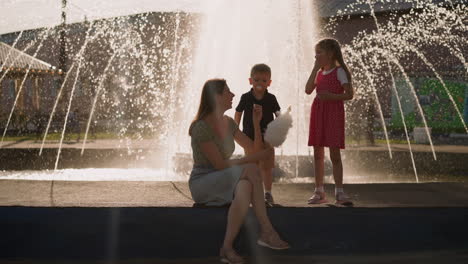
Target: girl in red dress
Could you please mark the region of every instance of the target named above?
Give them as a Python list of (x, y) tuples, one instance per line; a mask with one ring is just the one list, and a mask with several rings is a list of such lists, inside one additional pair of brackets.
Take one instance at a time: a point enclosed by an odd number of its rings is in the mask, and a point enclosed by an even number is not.
[(344, 62), (340, 46), (337, 40), (333, 39), (323, 39), (317, 43), (315, 49), (316, 55), (316, 59), (314, 67), (305, 87), (306, 94), (310, 94), (316, 89), (316, 95), (311, 108), (309, 139), (308, 145), (314, 147), (315, 177), (315, 190), (313, 195), (308, 201), (309, 204), (316, 204), (327, 203), (324, 190), (324, 147), (328, 147), (333, 167), (333, 174), (335, 182), (335, 195), (337, 204), (348, 205), (352, 205), (350, 198), (344, 193), (343, 186), (343, 171), (340, 150), (345, 148), (345, 124), (344, 101), (353, 99), (354, 92), (351, 83), (351, 74)]

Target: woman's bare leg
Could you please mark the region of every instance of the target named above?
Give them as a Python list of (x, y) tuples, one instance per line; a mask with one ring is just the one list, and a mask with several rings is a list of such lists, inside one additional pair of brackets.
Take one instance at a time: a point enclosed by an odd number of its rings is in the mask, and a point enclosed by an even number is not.
[(259, 169), (255, 166), (256, 167), (249, 167), (247, 170), (247, 177), (252, 185), (252, 195), (251, 193), (252, 206), (260, 226), (260, 237), (267, 242), (274, 246), (281, 247), (288, 246), (288, 244), (280, 239), (278, 234), (274, 229), (271, 223), (267, 214), (266, 207), (264, 200), (264, 192), (263, 185)]
[[(251, 200), (252, 186), (250, 182), (246, 179), (241, 179), (238, 183), (236, 188), (235, 195), (233, 202), (232, 202), (228, 212), (227, 226), (224, 240), (223, 245), (220, 251), (220, 255), (227, 258), (232, 261), (237, 262), (241, 262), (242, 258), (237, 254), (233, 248), (233, 243), (244, 221), (246, 215), (250, 206)], [(244, 170), (244, 174), (246, 173)]]
[(225, 237), (223, 244), (223, 248), (232, 248), (232, 245), (243, 223), (249, 207), (251, 202), (252, 185), (249, 181), (245, 179), (241, 179), (237, 185), (235, 193), (235, 197), (230, 207), (228, 212), (227, 227)]

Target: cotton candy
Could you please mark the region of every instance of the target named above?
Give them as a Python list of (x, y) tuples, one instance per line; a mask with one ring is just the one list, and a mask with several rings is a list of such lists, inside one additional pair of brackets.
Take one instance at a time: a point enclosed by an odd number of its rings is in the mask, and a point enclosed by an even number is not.
[(288, 107), (286, 113), (282, 114), (268, 124), (264, 137), (264, 140), (274, 147), (278, 147), (282, 145), (286, 139), (289, 130), (292, 126), (291, 107)]

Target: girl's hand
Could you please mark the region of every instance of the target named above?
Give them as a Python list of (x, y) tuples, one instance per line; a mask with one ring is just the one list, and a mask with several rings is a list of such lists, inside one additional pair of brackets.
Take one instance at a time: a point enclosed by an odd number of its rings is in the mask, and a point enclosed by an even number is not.
[(331, 96), (332, 98), (334, 94), (328, 91), (322, 91), (324, 92), (317, 93), (317, 97), (321, 100), (327, 100), (331, 99)]
[(313, 70), (319, 70), (321, 68), (319, 64), (317, 58), (314, 63), (314, 67)]
[(317, 74), (320, 69), (320, 64), (319, 66), (318, 60), (315, 60), (314, 65), (314, 67), (311, 73), (305, 86), (305, 93), (307, 94), (311, 94), (315, 88), (316, 86), (316, 78)]
[(253, 119), (254, 123), (258, 123), (259, 125), (261, 118), (262, 120), (262, 106), (257, 104), (254, 104), (253, 106), (253, 110), (252, 115), (253, 113)]

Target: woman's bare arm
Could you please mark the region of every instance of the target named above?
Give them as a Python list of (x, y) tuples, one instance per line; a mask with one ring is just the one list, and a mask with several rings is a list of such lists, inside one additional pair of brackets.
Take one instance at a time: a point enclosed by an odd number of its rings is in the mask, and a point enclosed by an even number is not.
[(252, 163), (266, 158), (270, 156), (273, 152), (273, 148), (269, 147), (263, 150), (263, 144), (260, 126), (260, 121), (262, 117), (262, 108), (258, 105), (254, 105), (253, 114), (254, 133), (255, 137), (253, 141), (249, 138), (242, 132), (238, 128), (234, 133), (234, 140), (240, 145), (244, 148), (248, 150), (253, 150), (253, 153), (239, 159), (224, 160), (222, 156), (214, 142), (210, 141), (201, 143), (200, 146), (202, 151), (205, 156), (209, 161), (214, 168), (219, 170), (224, 169), (233, 165), (238, 165), (248, 163)]
[[(239, 165), (249, 163), (254, 163), (258, 161), (262, 160), (271, 155), (273, 151), (272, 147), (250, 154), (238, 159), (234, 159), (224, 160), (215, 143), (210, 141), (200, 143), (201, 150), (210, 163), (215, 169), (220, 170), (225, 169), (234, 165)], [(239, 130), (237, 130), (234, 135), (235, 140), (239, 145), (248, 147), (253, 148), (254, 144), (252, 140)]]
[(207, 158), (210, 163), (215, 169), (220, 170), (230, 167), (230, 164), (228, 160), (224, 160), (216, 145), (213, 141), (206, 141), (208, 142), (204, 142), (200, 143), (200, 148), (205, 157)]
[(254, 141), (238, 129), (234, 132), (234, 140), (247, 152), (253, 152), (254, 150)]
[(238, 126), (239, 124), (240, 126), (240, 123), (242, 116), (243, 113), (241, 112), (237, 112), (236, 110), (235, 114), (234, 119)]

